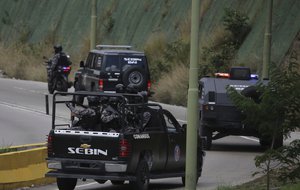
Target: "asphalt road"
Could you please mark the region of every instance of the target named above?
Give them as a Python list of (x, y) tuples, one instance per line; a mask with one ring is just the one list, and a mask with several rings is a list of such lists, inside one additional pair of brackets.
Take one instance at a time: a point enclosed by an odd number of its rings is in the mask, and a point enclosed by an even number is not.
[[(50, 128), (51, 121), (51, 117), (45, 114), (45, 94), (47, 94), (47, 87), (46, 83), (7, 79), (0, 79), (0, 146), (15, 145), (33, 143), (45, 142), (46, 136)], [(239, 184), (253, 179), (252, 173), (256, 171), (253, 159), (263, 151), (260, 147), (257, 139), (245, 137), (227, 137), (213, 142), (212, 151), (206, 151), (202, 176), (198, 182), (197, 189), (213, 189), (219, 186)], [(180, 178), (168, 178), (170, 179), (151, 180), (150, 189), (183, 189)], [(109, 181), (104, 184), (99, 184), (93, 181), (79, 182), (77, 190), (105, 190), (120, 189), (120, 186), (113, 186)], [(182, 107), (163, 105), (169, 110), (174, 113), (178, 120), (184, 122), (186, 119), (186, 109)], [(55, 184), (35, 188), (42, 190), (53, 190), (57, 189)], [(130, 189), (129, 185), (124, 185), (123, 189)], [(59, 115), (67, 117), (62, 110)], [(50, 100), (52, 99), (50, 95)]]

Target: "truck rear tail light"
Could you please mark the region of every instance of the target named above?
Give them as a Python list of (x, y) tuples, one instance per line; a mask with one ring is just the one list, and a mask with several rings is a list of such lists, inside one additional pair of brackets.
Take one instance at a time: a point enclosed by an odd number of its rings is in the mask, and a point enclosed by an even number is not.
[(129, 145), (128, 140), (124, 139), (121, 139), (120, 142), (119, 158), (120, 157), (124, 157), (122, 158), (127, 157), (128, 157), (130, 153), (131, 149), (130, 144)]
[(103, 91), (103, 79), (100, 79), (98, 82), (99, 90), (102, 91)]
[(214, 105), (203, 105), (203, 110), (206, 111), (214, 111), (215, 107), (214, 109)]
[(53, 154), (53, 136), (50, 134), (49, 133), (47, 140), (47, 148), (48, 156), (52, 156)]

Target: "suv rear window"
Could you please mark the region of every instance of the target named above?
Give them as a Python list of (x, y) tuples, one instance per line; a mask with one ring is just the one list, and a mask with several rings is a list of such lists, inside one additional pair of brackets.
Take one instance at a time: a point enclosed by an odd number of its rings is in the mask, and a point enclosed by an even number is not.
[(108, 55), (104, 57), (105, 67), (105, 71), (120, 71), (123, 66), (126, 65), (137, 65), (141, 67), (145, 68), (146, 62), (146, 58), (145, 56), (141, 56), (123, 55)]
[(121, 55), (120, 58), (121, 58), (120, 60), (122, 65), (135, 65), (144, 66), (146, 62), (146, 60), (145, 56), (135, 56)]

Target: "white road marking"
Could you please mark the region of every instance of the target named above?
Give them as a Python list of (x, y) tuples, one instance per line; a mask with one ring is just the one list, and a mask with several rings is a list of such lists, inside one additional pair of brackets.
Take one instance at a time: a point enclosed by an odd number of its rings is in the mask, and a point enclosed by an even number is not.
[(48, 93), (44, 93), (40, 91), (32, 90), (19, 87), (13, 87), (16, 89), (29, 92), (39, 94), (45, 95)]
[(6, 102), (0, 101), (0, 105), (5, 106), (11, 108), (17, 109), (19, 110), (28, 112), (37, 114), (45, 116), (51, 117), (50, 115), (46, 115), (45, 112), (39, 110), (35, 110), (31, 108), (26, 107), (14, 104), (13, 104)]
[(81, 185), (77, 185), (75, 189), (79, 188), (93, 185), (98, 184), (98, 182), (94, 182), (90, 183)]
[(252, 141), (259, 142), (259, 140), (255, 138), (251, 137), (241, 136), (239, 137)]

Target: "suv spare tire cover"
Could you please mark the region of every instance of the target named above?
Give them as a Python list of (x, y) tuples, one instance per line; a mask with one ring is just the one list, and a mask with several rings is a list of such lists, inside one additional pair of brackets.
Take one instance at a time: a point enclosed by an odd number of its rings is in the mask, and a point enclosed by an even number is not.
[(141, 67), (133, 66), (135, 67), (130, 67), (124, 71), (122, 78), (123, 84), (126, 86), (130, 85), (128, 84), (132, 84), (139, 90), (144, 90), (146, 89), (142, 89), (146, 86), (147, 79), (146, 78), (145, 72)]

